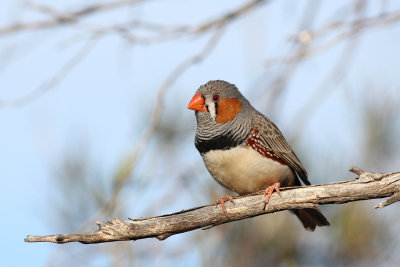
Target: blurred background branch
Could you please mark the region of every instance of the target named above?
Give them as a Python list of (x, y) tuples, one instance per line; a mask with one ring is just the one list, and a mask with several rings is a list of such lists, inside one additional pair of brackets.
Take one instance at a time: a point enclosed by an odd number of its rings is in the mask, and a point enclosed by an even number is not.
[[(236, 84), (255, 106), (276, 122), (307, 169), (312, 183), (333, 182), (327, 177), (347, 177), (344, 169), (352, 163), (372, 171), (384, 172), (397, 171), (400, 164), (400, 110), (398, 49), (400, 24), (400, 3), (392, 0), (357, 0), (349, 1), (283, 0), (199, 1), (103, 0), (56, 2), (41, 0), (22, 2), (9, 0), (0, 3), (0, 122), (2, 126), (0, 142), (1, 182), (3, 203), (8, 203), (4, 216), (14, 218), (21, 212), (30, 218), (23, 221), (24, 226), (7, 225), (6, 239), (15, 240), (15, 231), (30, 229), (35, 232), (72, 232), (93, 231), (94, 220), (166, 214), (212, 201), (226, 192), (211, 179), (193, 145), (196, 118), (185, 108), (196, 89), (210, 79), (223, 79)], [(400, 265), (398, 231), (396, 205), (379, 212), (379, 216), (372, 212), (369, 203), (353, 203), (339, 208), (323, 207), (333, 226), (316, 231), (311, 237), (289, 214), (281, 213), (223, 225), (205, 232), (199, 231), (177, 236), (162, 242), (143, 240), (139, 246), (129, 241), (95, 246), (23, 247), (16, 241), (6, 242), (13, 265), (35, 265), (25, 260), (34, 258), (39, 266), (86, 265), (118, 266), (151, 264), (176, 265), (264, 266), (266, 262), (274, 266), (353, 266)], [(17, 257), (12, 253), (24, 253), (27, 257)]]

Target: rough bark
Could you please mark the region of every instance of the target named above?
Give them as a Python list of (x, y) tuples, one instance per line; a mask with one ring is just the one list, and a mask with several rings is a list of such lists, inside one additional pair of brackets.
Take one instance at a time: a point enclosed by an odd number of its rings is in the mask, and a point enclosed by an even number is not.
[(138, 219), (131, 219), (127, 221), (116, 219), (106, 222), (97, 222), (99, 229), (95, 231), (79, 234), (64, 234), (41, 236), (27, 236), (24, 242), (50, 242), (57, 243), (80, 242), (86, 244), (140, 239), (154, 237), (163, 240), (172, 235), (202, 228), (207, 228), (226, 223), (284, 210), (310, 208), (325, 204), (340, 204), (354, 201), (390, 197), (374, 207), (381, 208), (400, 200), (400, 172), (383, 174), (366, 172), (354, 167), (349, 170), (359, 175), (355, 180), (327, 184), (293, 188), (282, 188), (281, 195), (273, 194), (269, 202), (265, 207), (263, 192), (235, 198), (235, 204), (226, 201), (227, 217), (222, 211), (220, 206), (211, 205), (199, 207), (171, 214), (148, 218)]

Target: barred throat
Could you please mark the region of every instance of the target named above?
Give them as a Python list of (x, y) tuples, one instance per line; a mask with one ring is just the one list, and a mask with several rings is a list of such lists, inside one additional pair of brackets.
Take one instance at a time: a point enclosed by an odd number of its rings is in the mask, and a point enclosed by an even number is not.
[(199, 152), (202, 154), (206, 153), (212, 150), (226, 150), (241, 145), (245, 145), (245, 141), (249, 133), (250, 129), (250, 125), (238, 123), (235, 118), (229, 122), (223, 124), (217, 123), (212, 119), (204, 118), (197, 118), (198, 122), (197, 130), (195, 140), (195, 145)]

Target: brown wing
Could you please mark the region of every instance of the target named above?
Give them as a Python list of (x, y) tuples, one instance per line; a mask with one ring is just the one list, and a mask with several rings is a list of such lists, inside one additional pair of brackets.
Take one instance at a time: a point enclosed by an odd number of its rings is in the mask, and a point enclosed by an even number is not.
[(307, 177), (307, 173), (304, 167), (291, 148), (280, 131), (275, 124), (266, 117), (259, 112), (255, 118), (252, 124), (253, 127), (258, 130), (259, 134), (260, 141), (263, 146), (275, 155), (282, 161), (298, 174), (301, 179), (306, 185), (311, 185)]

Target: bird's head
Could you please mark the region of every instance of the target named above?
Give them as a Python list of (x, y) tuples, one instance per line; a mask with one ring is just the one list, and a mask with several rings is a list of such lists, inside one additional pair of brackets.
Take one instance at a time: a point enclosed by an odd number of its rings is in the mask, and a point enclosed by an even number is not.
[(212, 121), (218, 124), (224, 124), (233, 120), (239, 116), (239, 114), (243, 114), (249, 104), (248, 102), (239, 91), (236, 86), (225, 81), (219, 80), (213, 80), (215, 81), (210, 81), (200, 87), (190, 102), (187, 108), (196, 111), (196, 116), (198, 120), (203, 120), (208, 122)]

